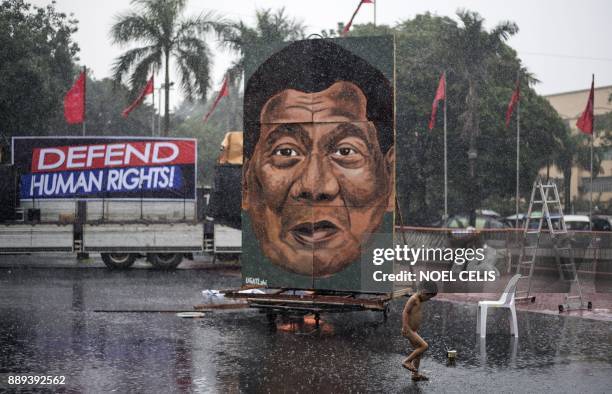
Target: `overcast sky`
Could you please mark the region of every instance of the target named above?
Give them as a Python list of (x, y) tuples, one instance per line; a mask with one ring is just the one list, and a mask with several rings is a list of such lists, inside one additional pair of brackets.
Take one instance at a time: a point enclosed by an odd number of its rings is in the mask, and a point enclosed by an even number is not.
[[(612, 0), (515, 0), (511, 1), (493, 0), (377, 0), (376, 13), (378, 23), (392, 25), (400, 21), (428, 11), (438, 15), (455, 17), (456, 10), (462, 8), (476, 11), (485, 18), (487, 30), (501, 21), (509, 20), (517, 23), (521, 31), (509, 40), (509, 45), (516, 49), (523, 62), (542, 82), (534, 87), (541, 95), (589, 88), (591, 73), (595, 74), (596, 86), (612, 85), (612, 45), (610, 41), (610, 24), (612, 16)], [(213, 1), (191, 0), (188, 4), (187, 14), (198, 14), (203, 11), (214, 11), (227, 18), (244, 20), (252, 24), (256, 9), (285, 7), (287, 14), (301, 20), (307, 27), (308, 33), (334, 28), (339, 21), (346, 22), (360, 0), (229, 0)], [(130, 8), (129, 0), (84, 1), (80, 0), (57, 0), (57, 7), (61, 12), (72, 13), (79, 21), (79, 30), (75, 37), (81, 49), (80, 55), (81, 63), (92, 69), (96, 78), (110, 76), (112, 61), (125, 49), (111, 44), (108, 34), (115, 15)], [(232, 54), (220, 49), (211, 40), (211, 48), (214, 55), (212, 89), (218, 89), (224, 73), (232, 59)], [(373, 19), (373, 4), (364, 4), (354, 23), (365, 23)], [(46, 5), (51, 1), (33, 0), (33, 4)], [(171, 105), (176, 106), (179, 100), (173, 99)]]

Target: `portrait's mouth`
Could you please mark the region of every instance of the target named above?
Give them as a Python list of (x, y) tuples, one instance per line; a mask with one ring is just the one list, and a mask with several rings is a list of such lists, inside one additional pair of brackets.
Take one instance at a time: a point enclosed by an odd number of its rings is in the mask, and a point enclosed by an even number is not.
[(291, 228), (290, 232), (292, 235), (301, 245), (312, 246), (316, 245), (321, 246), (321, 244), (327, 242), (340, 232), (340, 228), (330, 221), (324, 220), (322, 221), (301, 223)]

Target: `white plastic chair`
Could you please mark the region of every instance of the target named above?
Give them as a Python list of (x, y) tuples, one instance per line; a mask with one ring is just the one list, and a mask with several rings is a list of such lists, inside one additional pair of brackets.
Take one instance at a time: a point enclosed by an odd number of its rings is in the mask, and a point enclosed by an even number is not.
[(510, 329), (513, 336), (518, 337), (518, 326), (515, 305), (515, 296), (517, 283), (521, 275), (517, 274), (512, 277), (508, 283), (501, 296), (498, 301), (479, 301), (478, 305), (477, 322), (476, 332), (479, 333), (482, 338), (486, 337), (486, 325), (488, 308), (506, 308), (510, 309)]

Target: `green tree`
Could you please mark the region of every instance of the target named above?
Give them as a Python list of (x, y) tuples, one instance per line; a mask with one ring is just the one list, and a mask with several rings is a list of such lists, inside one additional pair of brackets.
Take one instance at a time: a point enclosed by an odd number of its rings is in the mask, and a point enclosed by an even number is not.
[[(468, 152), (469, 174), (473, 184), (477, 181), (475, 164), (477, 156), (476, 138), (480, 135), (481, 105), (481, 100), (485, 86), (489, 82), (490, 64), (499, 55), (504, 51), (504, 42), (511, 36), (518, 32), (518, 26), (512, 22), (502, 22), (489, 32), (484, 29), (484, 19), (475, 12), (463, 10), (456, 12), (463, 26), (445, 38), (455, 54), (460, 56), (453, 56), (449, 65), (450, 70), (458, 75), (467, 82), (467, 92), (465, 96), (465, 107), (459, 116), (462, 136), (468, 141)], [(469, 201), (469, 210), (475, 209), (480, 203), (478, 199), (478, 193), (471, 193), (474, 198)]]
[[(398, 196), (406, 223), (429, 224), (443, 214), (443, 139), (441, 110), (433, 131), (427, 129), (433, 98), (441, 72), (447, 70), (447, 105), (449, 180), (449, 213), (467, 211), (479, 201), (502, 201), (503, 205), (496, 207), (508, 215), (514, 211), (516, 147), (515, 116), (508, 129), (504, 125), (506, 108), (514, 87), (517, 73), (520, 68), (522, 94), (521, 105), (521, 195), (527, 198), (534, 178), (540, 169), (553, 159), (561, 144), (561, 140), (568, 132), (561, 118), (545, 99), (537, 95), (530, 86), (537, 82), (522, 66), (514, 50), (501, 42), (495, 52), (479, 60), (486, 69), (475, 83), (464, 68), (474, 56), (470, 51), (457, 47), (455, 36), (461, 36), (463, 27), (451, 18), (422, 14), (393, 26), (355, 25), (351, 31), (351, 36), (386, 34), (393, 33), (396, 38), (396, 147)], [(476, 108), (478, 132), (471, 137), (465, 127), (467, 118), (476, 115), (464, 115), (468, 108)], [(470, 178), (470, 165), (466, 155), (471, 146), (477, 152), (475, 178)], [(466, 101), (466, 92), (470, 92), (470, 83), (476, 87), (477, 107), (469, 107)], [(479, 31), (484, 36), (492, 33)]]
[(244, 72), (244, 59), (245, 51), (254, 51), (287, 41), (299, 40), (305, 38), (305, 28), (302, 23), (286, 15), (284, 7), (274, 11), (267, 9), (257, 10), (255, 16), (256, 22), (254, 26), (250, 26), (242, 21), (229, 23), (222, 32), (220, 37), (222, 46), (238, 54), (238, 58), (233, 62), (228, 72), (230, 83), (229, 109), (227, 126), (227, 130), (234, 130), (242, 127), (237, 123), (240, 117), (238, 107), (240, 102), (236, 100)]
[[(552, 160), (552, 164), (556, 165), (562, 172), (565, 183), (563, 190), (563, 197), (566, 211), (570, 212), (571, 196), (571, 188), (569, 183), (572, 178), (572, 169), (576, 166), (584, 170), (590, 170), (590, 137), (580, 133), (571, 134), (569, 127), (565, 126), (567, 130), (561, 136), (558, 151), (553, 154)], [(593, 178), (596, 178), (601, 169), (601, 163), (605, 147), (595, 147), (593, 153)]]
[(608, 112), (608, 113), (600, 115), (596, 115), (594, 120), (595, 132), (599, 134), (603, 132), (603, 136), (608, 144), (612, 143), (612, 111)]
[(194, 137), (198, 139), (198, 177), (200, 184), (211, 184), (214, 166), (220, 152), (220, 145), (227, 131), (242, 130), (242, 95), (240, 87), (243, 78), (245, 50), (255, 50), (277, 43), (304, 38), (304, 26), (286, 14), (283, 8), (275, 11), (269, 10), (257, 10), (256, 15), (256, 22), (254, 26), (249, 26), (243, 20), (226, 24), (220, 36), (221, 45), (237, 54), (237, 58), (232, 65), (229, 71), (230, 87), (229, 97), (223, 98), (207, 122), (203, 123), (202, 118), (209, 109), (217, 93), (212, 94), (211, 99), (204, 103), (199, 102), (195, 103), (183, 102), (177, 110), (177, 114), (184, 117), (184, 121), (177, 126), (177, 135)]
[(164, 135), (168, 134), (170, 127), (170, 105), (169, 101), (170, 83), (170, 61), (173, 57), (180, 79), (180, 86), (187, 100), (192, 101), (196, 98), (205, 99), (209, 84), (210, 66), (212, 55), (204, 38), (208, 32), (221, 30), (222, 24), (210, 14), (202, 14), (196, 17), (183, 17), (187, 0), (131, 0), (134, 9), (118, 16), (111, 30), (111, 37), (115, 43), (122, 45), (145, 44), (128, 50), (116, 59), (113, 69), (115, 81), (120, 82), (126, 74), (130, 73), (130, 85), (134, 93), (143, 87), (152, 71), (164, 68), (165, 107), (164, 112)]
[(608, 112), (599, 115), (595, 115), (594, 125), (596, 136), (601, 137), (604, 146), (609, 147), (612, 143), (612, 93), (608, 98), (607, 102), (603, 103), (595, 103), (596, 110), (603, 109)]
[[(198, 141), (198, 181), (200, 185), (211, 185), (213, 180), (213, 170), (220, 152), (221, 144), (225, 135), (228, 130), (227, 125), (227, 113), (232, 110), (233, 104), (229, 101), (227, 97), (222, 99), (206, 123), (202, 123), (202, 119), (214, 99), (214, 95), (208, 102), (202, 103), (198, 102), (191, 104), (185, 100), (177, 110), (177, 116), (182, 116), (183, 120), (176, 128), (176, 136), (196, 138)], [(238, 102), (242, 102), (242, 95), (235, 98)]]
[(130, 91), (124, 84), (118, 85), (111, 79), (107, 78), (97, 80), (88, 76), (87, 85), (87, 128), (88, 134), (94, 135), (123, 136), (127, 135), (140, 136), (151, 135), (152, 118), (155, 114), (152, 105), (144, 103), (130, 113), (127, 118), (122, 117), (121, 112), (131, 103)]
[(77, 22), (73, 17), (57, 11), (53, 2), (45, 7), (34, 7), (22, 0), (3, 0), (0, 4), (0, 79), (0, 133), (6, 136), (21, 135), (40, 135), (79, 132), (79, 127), (66, 125), (63, 118), (63, 96), (70, 87), (76, 72), (75, 63), (79, 49), (72, 36), (77, 30)]
[(244, 71), (244, 56), (246, 50), (256, 51), (260, 48), (267, 48), (272, 45), (279, 43), (301, 39), (305, 37), (305, 28), (303, 24), (295, 19), (288, 17), (285, 13), (284, 7), (274, 11), (267, 9), (261, 9), (256, 11), (256, 22), (255, 26), (249, 26), (245, 22), (241, 21), (229, 23), (222, 32), (221, 37), (221, 41), (222, 45), (238, 54), (238, 58), (234, 61), (230, 70), (237, 78), (241, 78)]

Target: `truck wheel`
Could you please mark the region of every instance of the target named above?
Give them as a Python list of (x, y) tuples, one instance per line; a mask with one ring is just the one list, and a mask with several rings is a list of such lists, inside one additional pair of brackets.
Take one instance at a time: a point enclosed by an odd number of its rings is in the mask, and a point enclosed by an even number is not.
[(108, 268), (113, 269), (127, 269), (131, 267), (134, 263), (136, 259), (136, 255), (129, 253), (102, 253), (101, 257), (104, 263)]
[(156, 268), (162, 270), (170, 270), (174, 269), (182, 262), (183, 256), (182, 254), (166, 253), (155, 253), (147, 255), (147, 260)]

